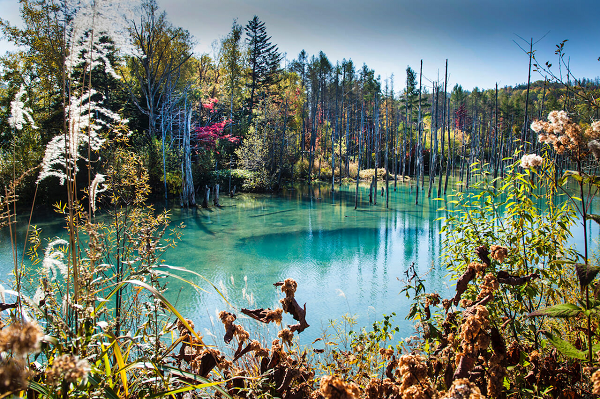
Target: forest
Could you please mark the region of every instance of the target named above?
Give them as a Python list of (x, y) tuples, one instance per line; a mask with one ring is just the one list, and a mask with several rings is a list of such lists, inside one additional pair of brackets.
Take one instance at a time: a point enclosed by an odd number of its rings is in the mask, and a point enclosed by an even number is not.
[[(289, 61), (258, 16), (246, 22), (234, 20), (228, 34), (214, 42), (212, 54), (194, 54), (194, 38), (184, 29), (173, 25), (155, 0), (144, 0), (135, 15), (119, 16), (108, 1), (73, 6), (57, 0), (20, 0), (22, 27), (0, 18), (1, 33), (21, 50), (0, 55), (0, 228), (9, 233), (12, 276), (0, 288), (0, 396), (41, 398), (96, 397), (123, 398), (192, 397), (263, 398), (505, 398), (596, 397), (600, 394), (599, 255), (591, 243), (591, 223), (600, 223), (593, 206), (600, 183), (597, 173), (600, 154), (600, 79), (573, 76), (567, 63), (568, 41), (555, 45), (560, 65), (554, 66), (529, 51), (529, 81), (520, 85), (468, 90), (448, 80), (452, 59), (440, 66), (443, 75), (434, 82), (422, 75), (423, 63), (406, 67), (405, 74), (384, 79), (366, 65), (302, 51)], [(410, 341), (400, 338), (390, 317), (382, 314), (373, 325), (312, 347), (299, 347), (294, 338), (308, 327), (306, 305), (301, 306), (302, 287), (292, 277), (274, 283), (282, 297), (280, 308), (239, 309), (239, 314), (224, 310), (219, 314), (227, 349), (205, 344), (199, 328), (168, 299), (166, 282), (176, 279), (198, 288), (191, 275), (226, 299), (221, 287), (192, 270), (163, 264), (164, 252), (176, 247), (186, 229), (172, 225), (168, 208), (220, 209), (220, 196), (234, 198), (242, 193), (278, 193), (295, 183), (328, 185), (332, 193), (344, 189), (355, 193), (354, 210), (383, 201), (386, 208), (398, 187), (410, 187), (411, 203), (436, 199), (444, 212), (441, 260), (456, 293), (451, 299), (426, 290), (425, 276), (407, 264), (404, 294), (413, 302), (407, 317), (415, 323), (416, 338)], [(16, 231), (35, 212), (56, 213), (66, 227), (65, 239), (44, 240), (36, 226), (27, 226), (24, 239)], [(258, 336), (243, 323), (276, 323), (278, 337)], [(569, 247), (568, 238), (580, 230), (584, 246)], [(359, 201), (359, 184), (369, 186), (369, 204)], [(283, 326), (282, 314), (291, 315), (295, 324)]]

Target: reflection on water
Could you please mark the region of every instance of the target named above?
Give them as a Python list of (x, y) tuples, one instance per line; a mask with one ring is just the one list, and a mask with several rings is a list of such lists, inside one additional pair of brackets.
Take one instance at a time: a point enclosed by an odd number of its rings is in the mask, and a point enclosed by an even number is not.
[[(384, 314), (397, 313), (395, 320), (400, 326), (402, 337), (411, 334), (411, 325), (404, 319), (411, 301), (400, 294), (405, 270), (414, 262), (421, 276), (427, 274), (427, 292), (437, 291), (446, 297), (451, 284), (439, 266), (441, 221), (434, 220), (444, 214), (437, 211), (440, 202), (423, 198), (415, 206), (414, 195), (407, 186), (399, 185), (395, 193), (391, 184), (389, 208), (385, 208), (385, 197), (378, 196), (376, 205), (368, 205), (368, 186), (361, 186), (359, 210), (354, 210), (355, 186), (343, 186), (332, 194), (329, 185), (297, 185), (277, 195), (241, 194), (232, 199), (221, 197), (222, 208), (207, 209), (171, 209), (173, 224), (185, 223), (182, 241), (165, 255), (164, 263), (187, 268), (204, 276), (221, 290), (240, 317), (239, 308), (275, 308), (282, 295), (272, 284), (293, 277), (298, 283), (296, 297), (301, 306), (306, 303), (308, 323), (312, 325), (300, 335), (300, 342), (305, 345), (320, 336), (330, 320), (341, 320), (344, 314), (357, 315), (358, 326), (368, 326)], [(207, 328), (222, 336), (223, 328), (216, 320), (215, 311), (227, 309), (228, 305), (205, 281), (194, 276), (194, 282), (209, 291), (200, 293), (178, 280), (171, 281), (167, 295), (183, 315), (193, 320), (197, 329), (204, 333)], [(0, 270), (4, 281), (8, 280), (12, 262), (7, 234), (0, 231)], [(38, 217), (37, 224), (43, 228), (43, 236), (50, 237), (64, 232), (62, 221), (51, 214)], [(289, 315), (284, 315), (284, 323), (294, 324)], [(599, 236), (595, 225), (591, 237)]]
[[(360, 209), (354, 210), (355, 193), (354, 186), (343, 186), (332, 194), (328, 185), (298, 185), (276, 196), (247, 194), (222, 201), (223, 208), (208, 210), (173, 210), (173, 221), (186, 223), (185, 234), (176, 251), (168, 252), (166, 263), (191, 268), (226, 289), (231, 304), (241, 307), (275, 307), (281, 296), (272, 284), (287, 278), (294, 278), (298, 283), (297, 300), (301, 305), (306, 302), (308, 323), (312, 326), (301, 334), (301, 343), (307, 343), (319, 336), (330, 319), (340, 320), (345, 313), (356, 314), (359, 325), (368, 325), (385, 314), (396, 312), (403, 334), (410, 334), (410, 326), (403, 320), (410, 302), (401, 294), (403, 273), (414, 262), (422, 274), (429, 272), (427, 289), (446, 291), (445, 272), (435, 268), (439, 254), (441, 222), (436, 221), (438, 202), (425, 200), (423, 205), (414, 206), (414, 197), (404, 185), (395, 193), (391, 185), (389, 209), (385, 209), (385, 197), (378, 196), (378, 205), (368, 205), (368, 187), (361, 187)], [(202, 325), (207, 323), (210, 315), (223, 308), (223, 302), (217, 294), (192, 295), (187, 292), (180, 297), (180, 307)], [(254, 304), (250, 305), (245, 294), (252, 293)]]

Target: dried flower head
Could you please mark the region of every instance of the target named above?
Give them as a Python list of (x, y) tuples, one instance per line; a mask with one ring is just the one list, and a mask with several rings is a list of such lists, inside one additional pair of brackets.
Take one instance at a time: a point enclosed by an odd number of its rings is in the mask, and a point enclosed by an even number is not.
[(577, 123), (571, 121), (567, 113), (563, 110), (559, 111), (554, 110), (548, 116), (548, 122), (542, 121), (534, 121), (531, 125), (531, 129), (537, 133), (539, 142), (552, 145), (558, 154), (563, 154), (568, 152), (574, 159), (582, 159), (586, 157), (588, 153), (587, 146), (588, 141), (595, 138), (600, 132), (600, 125), (597, 121), (592, 123), (591, 126), (584, 131)]
[(44, 335), (40, 327), (34, 322), (22, 324), (20, 323), (14, 323), (4, 328), (0, 332), (0, 351), (6, 351), (11, 350), (13, 355), (20, 356), (39, 352), (41, 348), (41, 341)]
[(279, 308), (272, 310), (267, 310), (267, 313), (265, 317), (266, 322), (274, 322), (278, 325), (280, 325), (282, 321), (282, 317), (283, 309)]
[(63, 380), (68, 383), (75, 382), (86, 379), (90, 368), (88, 361), (85, 359), (78, 359), (80, 357), (69, 354), (64, 354), (55, 358), (50, 368), (46, 370), (47, 381), (51, 384), (55, 384), (59, 383)]
[(320, 391), (325, 399), (356, 399), (360, 396), (360, 392), (359, 388), (356, 384), (352, 383), (348, 383), (337, 377), (333, 376), (323, 376), (320, 381)]
[(368, 399), (376, 399), (380, 397), (380, 388), (382, 388), (382, 383), (380, 379), (376, 378), (371, 378), (369, 382), (369, 383), (365, 389), (366, 394)]
[(16, 359), (11, 358), (0, 360), (0, 393), (4, 398), (8, 393), (21, 391), (27, 388), (29, 379), (32, 373), (25, 367), (25, 363), (23, 359)]
[(473, 301), (469, 299), (463, 298), (462, 298), (459, 303), (459, 306), (466, 309), (473, 305)]
[(597, 140), (592, 140), (588, 142), (588, 148), (593, 155), (596, 160), (600, 160), (600, 142)]
[(278, 332), (278, 338), (280, 338), (282, 342), (288, 345), (292, 345), (292, 341), (294, 336), (293, 332), (288, 329), (284, 329)]
[(417, 385), (426, 391), (430, 390), (427, 374), (427, 365), (425, 357), (420, 355), (408, 354), (400, 357), (398, 361), (398, 368), (395, 372), (402, 382), (399, 389), (401, 394), (407, 393), (411, 395), (419, 393), (417, 392), (413, 390), (409, 390), (410, 387)]
[(224, 325), (227, 330), (236, 319), (235, 315), (226, 311), (222, 311), (220, 312), (219, 313), (219, 318)]
[(493, 293), (499, 288), (499, 283), (495, 275), (489, 273), (484, 276), (482, 285), (480, 287), (480, 291), (477, 297), (478, 301), (484, 298), (489, 295), (493, 295)]
[(491, 257), (501, 263), (502, 263), (508, 254), (508, 249), (505, 247), (497, 245), (493, 245), (490, 247), (490, 251)]
[(287, 278), (281, 288), (281, 291), (285, 293), (287, 297), (294, 297), (294, 293), (296, 292), (297, 286), (297, 282), (291, 278)]
[(592, 394), (595, 395), (600, 395), (600, 370), (597, 370), (592, 374), (591, 379), (593, 386)]
[(476, 274), (480, 276), (484, 273), (486, 269), (486, 265), (482, 263), (478, 262), (472, 262), (468, 265), (468, 269), (472, 269)]
[(481, 394), (480, 389), (476, 385), (465, 378), (466, 379), (457, 379), (453, 381), (452, 385), (446, 394), (441, 399), (483, 399), (486, 397)]
[(524, 155), (521, 159), (520, 164), (522, 168), (527, 169), (532, 169), (542, 165), (543, 163), (543, 158), (540, 156), (536, 154), (527, 154), (529, 155)]
[(475, 354), (481, 349), (485, 349), (489, 344), (489, 336), (486, 331), (489, 327), (489, 311), (483, 306), (477, 305), (464, 312), (467, 316), (461, 327), (460, 336), (463, 342), (462, 344), (463, 352), (468, 355), (471, 354)]
[(237, 324), (233, 327), (235, 328), (234, 334), (237, 338), (240, 343), (242, 343), (249, 339), (249, 334), (241, 325)]
[(380, 348), (379, 353), (383, 358), (387, 360), (391, 358), (392, 357), (394, 353), (394, 349), (392, 348), (387, 348), (389, 349), (384, 348)]

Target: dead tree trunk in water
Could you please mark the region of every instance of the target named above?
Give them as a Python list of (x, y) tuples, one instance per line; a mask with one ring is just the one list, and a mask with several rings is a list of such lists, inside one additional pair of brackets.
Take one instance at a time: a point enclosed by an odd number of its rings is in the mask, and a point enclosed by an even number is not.
[(422, 154), (423, 152), (421, 147), (422, 135), (421, 107), (422, 91), (422, 67), (423, 61), (421, 60), (420, 74), (419, 87), (419, 92), (418, 115), (418, 128), (416, 148), (418, 153), (415, 154), (416, 166), (416, 189), (415, 204), (418, 204), (419, 192), (419, 182), (420, 174), (422, 170), (422, 165), (423, 159)]
[(195, 195), (191, 165), (191, 127), (192, 109), (187, 110), (186, 106), (186, 120), (184, 130), (184, 151), (182, 163), (183, 181), (181, 205), (183, 207), (196, 207), (195, 199)]
[(356, 185), (355, 206), (355, 210), (357, 209), (358, 205), (359, 190), (360, 172), (360, 160), (362, 136), (362, 131), (364, 127), (364, 101), (362, 105), (361, 116), (361, 122), (360, 129), (358, 137), (358, 159), (357, 166)]

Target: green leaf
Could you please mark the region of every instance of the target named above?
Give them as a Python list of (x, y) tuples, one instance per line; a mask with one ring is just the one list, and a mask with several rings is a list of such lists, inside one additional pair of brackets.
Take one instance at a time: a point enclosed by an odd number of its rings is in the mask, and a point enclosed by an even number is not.
[(596, 266), (590, 266), (592, 265), (577, 263), (579, 264), (575, 264), (577, 275), (579, 279), (581, 286), (584, 287), (590, 284), (594, 279), (600, 270), (600, 267)]
[(50, 397), (50, 391), (44, 386), (35, 381), (31, 380), (29, 382), (29, 388), (38, 393), (47, 397)]
[(597, 223), (600, 224), (600, 215), (590, 214), (589, 215), (588, 213), (587, 218), (593, 220)]
[(573, 317), (578, 315), (584, 312), (584, 309), (574, 304), (568, 303), (556, 305), (546, 308), (540, 309), (529, 314), (528, 317), (544, 316), (557, 317)]
[(568, 170), (564, 172), (563, 177), (564, 178), (571, 177), (578, 181), (582, 181), (583, 179), (583, 178), (579, 173), (579, 172), (572, 170)]
[(545, 333), (550, 343), (560, 352), (564, 355), (568, 357), (577, 359), (582, 360), (586, 360), (587, 356), (586, 355), (586, 351), (582, 351), (575, 348), (571, 343), (553, 335), (550, 333)]

